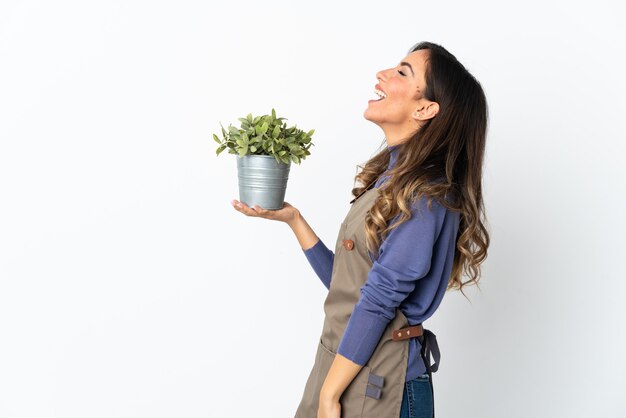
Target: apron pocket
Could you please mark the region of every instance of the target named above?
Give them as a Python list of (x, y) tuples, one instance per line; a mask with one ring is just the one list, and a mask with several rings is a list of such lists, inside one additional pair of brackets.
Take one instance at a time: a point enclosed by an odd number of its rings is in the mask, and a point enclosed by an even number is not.
[[(363, 410), (370, 371), (370, 367), (364, 366), (345, 390), (340, 399), (341, 409), (341, 418), (363, 418)], [(329, 362), (328, 368), (324, 374), (324, 380), (336, 355), (336, 354), (328, 348), (320, 340), (320, 345), (324, 357), (326, 357)]]
[(322, 386), (334, 359), (334, 354), (323, 345), (320, 338), (317, 350), (314, 364), (306, 383), (304, 392), (300, 403), (296, 413), (295, 418), (317, 418), (319, 406), (319, 396)]
[[(320, 339), (317, 350), (315, 362), (306, 384), (303, 396), (295, 416), (297, 418), (316, 418), (319, 406), (319, 395), (324, 382), (336, 355), (335, 353), (324, 345)], [(363, 409), (370, 369), (368, 366), (364, 366), (341, 396), (340, 401), (342, 409), (341, 418), (362, 418)]]

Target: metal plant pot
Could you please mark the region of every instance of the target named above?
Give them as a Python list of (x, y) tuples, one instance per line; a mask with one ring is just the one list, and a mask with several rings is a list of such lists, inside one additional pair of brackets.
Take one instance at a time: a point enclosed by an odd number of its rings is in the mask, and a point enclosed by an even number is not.
[(290, 168), (290, 164), (280, 163), (272, 156), (260, 155), (247, 155), (243, 157), (237, 157), (238, 178), (239, 190), (239, 200), (252, 208), (255, 204), (265, 209), (279, 209), (283, 207), (284, 200), (289, 173)]

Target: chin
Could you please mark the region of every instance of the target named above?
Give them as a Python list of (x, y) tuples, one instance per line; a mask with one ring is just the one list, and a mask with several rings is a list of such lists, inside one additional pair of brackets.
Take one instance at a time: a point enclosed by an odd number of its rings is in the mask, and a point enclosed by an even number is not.
[(375, 123), (375, 119), (376, 119), (374, 115), (372, 115), (372, 113), (369, 107), (365, 109), (365, 110), (363, 113), (363, 117), (367, 120)]
[(364, 119), (365, 119), (381, 127), (379, 119), (374, 115), (368, 112), (368, 109), (366, 109), (363, 114)]

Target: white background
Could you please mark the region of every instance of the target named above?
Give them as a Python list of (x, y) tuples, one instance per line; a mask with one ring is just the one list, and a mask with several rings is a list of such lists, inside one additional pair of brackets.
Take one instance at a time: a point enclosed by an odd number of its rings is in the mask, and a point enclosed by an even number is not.
[(446, 46), (483, 84), (491, 109), (484, 177), (485, 201), (492, 241), (480, 290), (450, 293), (426, 326), (437, 334), (442, 350), (441, 370), (434, 375), (437, 417), (479, 417), (626, 417), (626, 335), (623, 321), (626, 179), (622, 158), (624, 149), (626, 14), (622, 1), (426, 2), (330, 2), (78, 1), (2, 1), (0, 11), (0, 417), (293, 417), (310, 369), (321, 330), (325, 292), (286, 225), (240, 216), (228, 202), (238, 196), (234, 156), (216, 156), (211, 134), (246, 113), (265, 114), (273, 108), (301, 128), (316, 129), (311, 157), (292, 170), (286, 199), (299, 208), (325, 242), (332, 246), (348, 205), (356, 167), (376, 152), (383, 139), (381, 130), (361, 118), (380, 69), (396, 65), (414, 43), (426, 39)]

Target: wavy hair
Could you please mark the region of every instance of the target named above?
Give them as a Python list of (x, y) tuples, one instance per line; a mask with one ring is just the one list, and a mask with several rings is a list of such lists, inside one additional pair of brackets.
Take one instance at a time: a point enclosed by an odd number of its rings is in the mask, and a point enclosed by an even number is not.
[[(411, 202), (422, 197), (426, 197), (429, 210), (434, 199), (448, 209), (460, 213), (460, 221), (452, 269), (447, 288), (463, 291), (465, 285), (478, 284), (481, 273), (480, 265), (486, 258), (490, 239), (486, 226), (482, 189), (482, 170), (486, 137), (488, 113), (486, 98), (481, 85), (454, 56), (441, 46), (430, 42), (421, 42), (410, 49), (409, 53), (419, 50), (428, 50), (425, 72), (426, 87), (423, 94), (427, 99), (439, 103), (439, 113), (424, 123), (418, 131), (397, 146), (398, 156), (395, 166), (385, 174), (390, 177), (379, 190), (379, 195), (368, 212), (365, 222), (368, 248), (372, 254), (378, 254), (381, 243), (391, 230), (411, 218)], [(390, 157), (388, 149), (384, 149), (367, 161), (356, 176), (352, 194), (357, 197), (367, 190), (387, 169)], [(463, 282), (463, 275), (469, 279)]]

